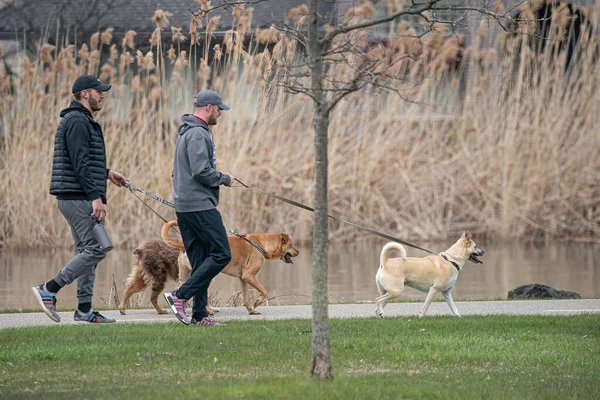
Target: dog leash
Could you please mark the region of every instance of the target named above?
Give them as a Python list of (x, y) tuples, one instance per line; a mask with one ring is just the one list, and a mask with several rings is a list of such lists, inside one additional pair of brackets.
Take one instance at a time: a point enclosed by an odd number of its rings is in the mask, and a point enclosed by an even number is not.
[[(329, 218), (333, 219), (380, 237), (403, 244), (412, 248), (418, 249), (430, 254), (439, 254), (403, 240), (364, 226), (327, 214)], [(246, 188), (274, 198), (287, 203), (314, 213), (314, 209), (308, 206), (290, 199), (247, 185), (239, 180), (238, 178), (235, 178), (236, 181)], [(157, 196), (147, 192), (134, 186), (128, 181), (128, 189), (145, 205), (165, 222), (168, 222), (149, 206), (134, 193), (132, 192), (137, 191), (172, 208), (175, 208), (174, 204), (167, 201)], [(246, 240), (262, 254), (266, 258), (264, 249), (246, 237), (226, 228), (227, 232)]]
[(128, 181), (128, 185), (127, 187), (131, 192), (136, 191), (141, 193), (168, 206), (172, 208), (175, 208), (174, 204), (163, 199), (157, 196), (147, 192), (134, 186)]
[[(140, 200), (141, 202), (166, 223), (169, 222), (145, 202), (134, 192), (136, 191), (141, 193), (174, 209), (175, 208), (174, 204), (163, 199), (151, 193), (145, 191), (132, 185), (131, 182), (128, 181), (126, 186), (134, 196)], [(241, 238), (245, 240), (252, 246), (267, 260), (267, 254), (265, 250), (259, 245), (244, 235), (238, 233), (227, 228), (225, 228), (226, 232)], [(178, 230), (174, 228), (179, 234), (181, 233)]]
[(134, 186), (128, 181), (128, 186), (124, 186), (139, 200), (148, 208), (162, 220), (165, 222), (169, 222), (151, 207), (141, 198), (134, 192), (136, 191), (144, 194), (162, 203), (174, 208), (173, 204), (162, 199), (157, 196), (153, 195)]
[[(364, 226), (327, 214), (329, 218), (336, 220), (377, 236), (406, 245), (407, 246), (424, 251), (428, 253), (437, 255), (439, 253), (436, 253), (418, 246), (386, 234)], [(279, 200), (314, 213), (314, 208), (312, 208), (303, 204), (286, 198), (273, 193), (267, 192), (262, 190), (245, 184), (235, 177), (234, 179), (244, 187)]]

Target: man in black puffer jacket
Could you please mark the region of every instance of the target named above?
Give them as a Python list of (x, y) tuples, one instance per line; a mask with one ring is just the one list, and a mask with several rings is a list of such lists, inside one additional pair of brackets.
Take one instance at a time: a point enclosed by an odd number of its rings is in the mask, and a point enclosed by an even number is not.
[(67, 263), (53, 279), (32, 289), (44, 311), (54, 322), (60, 322), (60, 317), (56, 311), (56, 294), (63, 287), (77, 280), (78, 307), (74, 315), (75, 321), (98, 323), (108, 323), (116, 321), (103, 316), (92, 308), (92, 298), (97, 264), (105, 257), (105, 253), (93, 234), (94, 224), (104, 224), (107, 187), (107, 179), (119, 187), (126, 186), (126, 179), (121, 173), (107, 169), (105, 144), (101, 127), (94, 119), (95, 113), (103, 108), (104, 94), (112, 85), (102, 84), (98, 78), (90, 75), (83, 75), (76, 80), (72, 89), (75, 99), (60, 115), (62, 119), (56, 131), (50, 194), (57, 197), (59, 209), (69, 224), (78, 252), (77, 256)]

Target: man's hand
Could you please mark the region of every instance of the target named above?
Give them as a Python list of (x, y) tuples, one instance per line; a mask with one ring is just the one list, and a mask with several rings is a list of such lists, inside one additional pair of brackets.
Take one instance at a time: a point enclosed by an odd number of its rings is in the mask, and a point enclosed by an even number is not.
[(228, 175), (230, 177), (230, 181), (229, 185), (226, 185), (230, 187), (233, 186), (235, 179), (235, 177), (234, 176), (230, 174), (225, 174)]
[(107, 214), (103, 203), (102, 202), (101, 198), (92, 201), (92, 206), (93, 210), (91, 215), (95, 217), (100, 221), (104, 220)]
[(110, 169), (108, 177), (110, 181), (114, 184), (119, 187), (123, 186), (128, 187), (128, 185), (127, 180), (125, 176), (119, 172), (111, 170)]

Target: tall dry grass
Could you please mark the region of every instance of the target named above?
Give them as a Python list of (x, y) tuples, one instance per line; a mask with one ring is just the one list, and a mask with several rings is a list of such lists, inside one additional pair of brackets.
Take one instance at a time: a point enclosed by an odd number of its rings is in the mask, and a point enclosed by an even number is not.
[[(391, 93), (367, 89), (348, 97), (335, 108), (331, 116), (329, 189), (331, 213), (403, 238), (416, 240), (443, 238), (467, 230), (491, 236), (510, 237), (541, 236), (598, 239), (600, 235), (600, 173), (597, 158), (600, 153), (598, 67), (589, 50), (597, 46), (597, 37), (583, 44), (582, 56), (570, 74), (555, 64), (562, 56), (550, 47), (539, 56), (524, 44), (519, 52), (503, 50), (506, 41), (527, 41), (527, 37), (503, 37), (499, 44), (480, 32), (481, 47), (476, 39), (469, 50), (471, 80), (462, 98), (458, 98), (458, 77), (440, 67), (444, 62), (423, 64), (425, 80), (413, 92), (414, 103), (408, 103)], [(7, 75), (0, 76), (0, 107), (3, 129), (0, 168), (3, 183), (0, 187), (0, 244), (7, 246), (62, 246), (71, 244), (70, 232), (49, 191), (54, 137), (60, 111), (70, 103), (72, 81), (82, 73), (97, 74), (113, 84), (104, 109), (97, 116), (105, 132), (109, 167), (123, 172), (136, 186), (171, 201), (171, 169), (179, 115), (192, 111), (192, 99), (198, 90), (210, 87), (222, 93), (225, 103), (231, 106), (214, 129), (219, 169), (232, 174), (250, 185), (311, 205), (313, 196), (313, 148), (312, 103), (308, 97), (289, 94), (259, 78), (277, 52), (265, 54), (262, 44), (271, 41), (283, 43), (288, 49), (279, 56), (288, 58), (294, 49), (291, 40), (256, 31), (247, 45), (241, 40), (251, 34), (251, 11), (236, 8), (237, 25), (217, 47), (211, 36), (216, 20), (193, 18), (189, 35), (172, 29), (175, 48), (162, 50), (166, 13), (155, 15), (156, 28), (152, 51), (145, 54), (132, 48), (132, 32), (120, 43), (113, 43), (111, 31), (103, 32), (78, 48), (71, 46), (58, 51), (49, 45), (42, 45), (37, 59), (22, 58), (15, 93), (11, 93)], [(245, 188), (222, 188), (220, 208), (226, 226), (240, 232), (289, 232), (298, 243), (311, 241), (312, 214)], [(129, 192), (109, 184), (107, 226), (116, 245), (130, 248), (158, 235), (162, 221)], [(353, 228), (331, 221), (330, 238), (336, 241), (353, 241), (371, 238)], [(174, 218), (174, 211), (147, 197), (141, 198), (168, 220)], [(440, 51), (439, 37), (425, 36), (423, 47)], [(207, 65), (208, 50), (216, 52), (213, 64)], [(100, 65), (100, 51), (110, 54), (107, 62)], [(445, 114), (436, 113), (433, 108), (453, 111)], [(190, 54), (202, 55), (198, 63)]]

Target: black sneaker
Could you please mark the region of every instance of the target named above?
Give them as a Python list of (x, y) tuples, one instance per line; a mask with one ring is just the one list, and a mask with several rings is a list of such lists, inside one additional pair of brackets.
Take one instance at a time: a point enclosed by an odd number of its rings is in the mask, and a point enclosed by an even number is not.
[(74, 320), (77, 322), (101, 323), (116, 323), (116, 319), (108, 318), (102, 315), (97, 311), (93, 311), (86, 315), (79, 312), (77, 309), (74, 314)]

